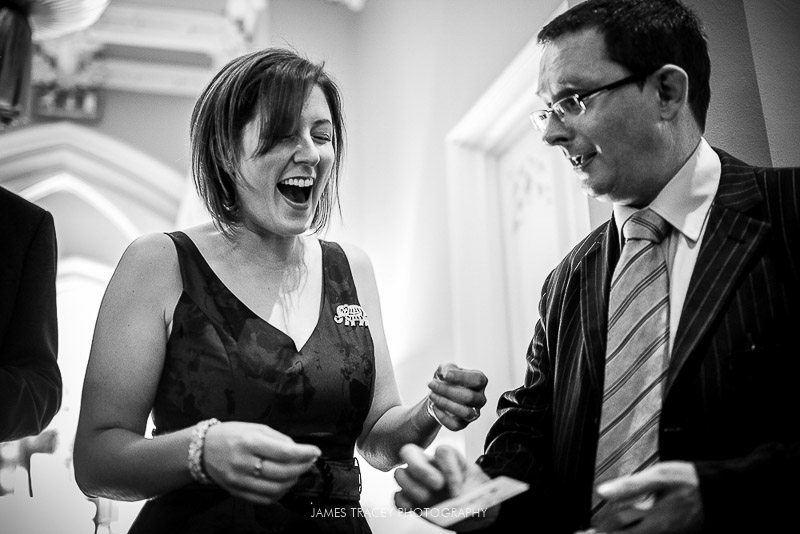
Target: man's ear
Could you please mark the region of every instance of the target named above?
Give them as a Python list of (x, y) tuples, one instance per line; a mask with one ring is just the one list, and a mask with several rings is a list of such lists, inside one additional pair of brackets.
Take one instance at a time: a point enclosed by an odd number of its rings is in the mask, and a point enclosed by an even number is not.
[(666, 64), (653, 73), (652, 78), (655, 82), (659, 99), (659, 103), (662, 119), (669, 120), (674, 119), (678, 112), (688, 104), (688, 98), (689, 80), (686, 71), (680, 67), (673, 64)]

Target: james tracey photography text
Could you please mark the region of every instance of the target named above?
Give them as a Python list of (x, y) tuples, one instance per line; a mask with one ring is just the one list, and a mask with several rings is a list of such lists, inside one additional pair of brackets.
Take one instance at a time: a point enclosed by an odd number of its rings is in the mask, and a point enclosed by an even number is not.
[(482, 509), (456, 508), (419, 508), (408, 511), (400, 511), (395, 509), (383, 508), (374, 509), (354, 507), (327, 507), (325, 508), (312, 508), (311, 513), (311, 518), (334, 518), (357, 517), (375, 518), (382, 517), (393, 517), (397, 515), (404, 515), (413, 513), (430, 517), (464, 517), (485, 516), (486, 510)]

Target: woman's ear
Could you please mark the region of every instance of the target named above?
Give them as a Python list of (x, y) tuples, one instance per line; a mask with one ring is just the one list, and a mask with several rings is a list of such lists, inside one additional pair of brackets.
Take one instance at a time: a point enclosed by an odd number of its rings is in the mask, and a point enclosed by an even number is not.
[(680, 67), (673, 64), (666, 64), (653, 73), (652, 77), (657, 85), (657, 90), (662, 119), (669, 120), (673, 120), (680, 110), (688, 105), (688, 98), (689, 80), (686, 71)]

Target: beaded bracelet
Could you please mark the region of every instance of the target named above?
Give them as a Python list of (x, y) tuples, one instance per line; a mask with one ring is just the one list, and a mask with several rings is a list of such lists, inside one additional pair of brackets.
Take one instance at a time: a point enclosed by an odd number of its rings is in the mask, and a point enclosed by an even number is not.
[(198, 423), (193, 427), (192, 436), (189, 446), (188, 453), (188, 468), (194, 480), (202, 484), (212, 484), (213, 482), (205, 471), (204, 464), (204, 454), (205, 440), (208, 429), (212, 426), (221, 422), (215, 418), (211, 418)]

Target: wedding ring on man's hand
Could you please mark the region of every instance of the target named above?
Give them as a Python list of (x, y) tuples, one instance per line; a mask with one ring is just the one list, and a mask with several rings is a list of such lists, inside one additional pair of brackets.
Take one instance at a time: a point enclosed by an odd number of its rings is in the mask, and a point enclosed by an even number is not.
[(429, 396), (426, 403), (426, 408), (428, 413), (440, 426), (444, 426), (436, 414), (434, 410), (434, 405), (432, 400)]
[(257, 459), (252, 471), (252, 475), (257, 478), (261, 476), (262, 465), (262, 461), (261, 459)]

